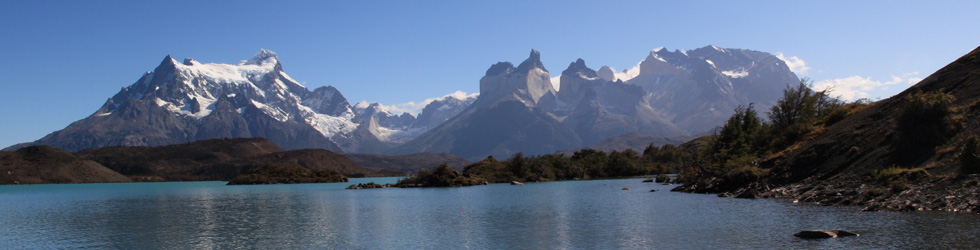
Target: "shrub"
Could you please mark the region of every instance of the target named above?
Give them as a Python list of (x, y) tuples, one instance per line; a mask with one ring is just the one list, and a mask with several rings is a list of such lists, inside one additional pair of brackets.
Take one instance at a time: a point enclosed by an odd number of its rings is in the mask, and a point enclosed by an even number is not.
[(763, 151), (762, 140), (759, 139), (763, 134), (763, 125), (752, 106), (751, 103), (746, 109), (740, 106), (735, 109), (735, 112), (723, 126), (713, 144), (713, 152), (718, 153), (722, 162), (729, 160), (727, 159), (738, 158), (747, 155), (757, 155)]
[(963, 148), (960, 158), (961, 164), (960, 173), (965, 175), (972, 174), (976, 174), (980, 173), (980, 140), (973, 136), (971, 136), (967, 141)]
[(832, 114), (842, 106), (840, 101), (829, 96), (826, 91), (812, 91), (809, 79), (803, 78), (796, 88), (790, 87), (783, 91), (783, 97), (777, 101), (777, 104), (771, 107), (768, 116), (773, 130), (777, 133), (787, 132), (777, 141), (781, 144), (776, 147), (786, 146), (802, 138), (802, 135), (808, 134), (811, 128), (819, 121)]
[(866, 108), (870, 106), (871, 102), (866, 99), (859, 99), (859, 100), (849, 103), (843, 105), (833, 110), (826, 115), (820, 122), (825, 126), (830, 126), (857, 112)]
[(898, 119), (898, 125), (900, 130), (914, 143), (921, 143), (927, 146), (932, 146), (941, 143), (947, 134), (955, 129), (956, 123), (951, 117), (954, 112), (951, 105), (955, 101), (955, 97), (941, 90), (936, 92), (924, 93), (920, 90), (907, 96)]
[(922, 168), (909, 169), (901, 167), (895, 166), (876, 171), (874, 174), (874, 178), (879, 181), (889, 183), (900, 180), (915, 180), (923, 178), (930, 176), (930, 175), (926, 169)]

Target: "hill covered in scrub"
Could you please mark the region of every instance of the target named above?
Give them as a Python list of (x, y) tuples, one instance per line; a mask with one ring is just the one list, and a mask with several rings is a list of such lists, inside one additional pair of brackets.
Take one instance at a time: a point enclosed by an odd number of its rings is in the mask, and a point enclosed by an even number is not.
[(363, 176), (371, 174), (344, 156), (327, 150), (318, 149), (285, 151), (266, 138), (240, 138), (238, 139), (215, 139), (183, 144), (152, 147), (109, 147), (83, 150), (77, 153), (79, 158), (95, 161), (110, 169), (131, 177), (136, 181), (184, 181), (229, 180), (265, 164), (274, 164), (296, 166), (312, 170), (327, 169), (335, 171), (346, 176)]
[(93, 161), (81, 159), (65, 151), (47, 146), (29, 146), (13, 152), (0, 152), (0, 184), (38, 184), (61, 183), (94, 183), (117, 182), (129, 182), (130, 179)]
[(686, 184), (677, 190), (696, 192), (718, 192), (725, 196), (748, 197), (782, 197), (830, 205), (858, 205), (870, 210), (924, 210), (979, 211), (980, 154), (977, 150), (980, 115), (980, 47), (946, 66), (898, 95), (876, 102), (841, 103), (803, 87), (787, 90), (782, 101), (767, 112), (770, 122), (760, 122), (751, 107), (737, 111), (692, 166), (681, 171)]

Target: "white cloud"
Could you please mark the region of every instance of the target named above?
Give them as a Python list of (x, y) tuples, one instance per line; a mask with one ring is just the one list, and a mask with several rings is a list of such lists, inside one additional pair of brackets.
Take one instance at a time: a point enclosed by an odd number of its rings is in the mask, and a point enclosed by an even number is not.
[(810, 69), (810, 67), (806, 66), (806, 62), (798, 57), (797, 56), (787, 57), (781, 52), (777, 52), (776, 57), (784, 61), (787, 65), (791, 71), (799, 75), (805, 75)]
[(885, 82), (872, 80), (871, 77), (851, 76), (851, 77), (819, 81), (814, 84), (813, 89), (819, 91), (829, 89), (829, 95), (837, 97), (846, 100), (854, 100), (871, 97), (870, 92), (896, 92), (890, 89), (891, 86), (902, 86), (901, 90), (918, 82), (923, 79), (915, 76), (920, 73), (916, 72), (904, 74), (900, 76), (892, 76), (890, 81)]
[[(399, 104), (389, 105), (380, 104), (384, 110), (396, 115), (399, 115), (406, 112), (416, 116), (429, 104), (435, 101), (445, 100), (447, 98), (464, 99), (472, 97), (477, 97), (480, 93), (475, 93), (469, 94), (462, 91), (457, 91), (438, 98), (429, 98), (419, 103), (413, 102), (408, 102)], [(362, 101), (354, 107), (366, 107), (370, 104), (365, 101)]]
[(551, 77), (551, 83), (555, 90), (558, 91), (560, 88), (560, 74), (559, 76)]

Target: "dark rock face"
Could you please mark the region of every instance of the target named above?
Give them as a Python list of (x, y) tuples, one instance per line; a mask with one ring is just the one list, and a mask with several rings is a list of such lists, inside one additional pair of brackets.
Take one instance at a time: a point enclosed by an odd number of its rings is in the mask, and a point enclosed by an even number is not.
[(303, 104), (311, 108), (318, 113), (334, 116), (341, 116), (345, 114), (350, 105), (346, 98), (338, 90), (332, 86), (318, 87), (311, 93), (307, 94), (307, 98), (302, 99)]

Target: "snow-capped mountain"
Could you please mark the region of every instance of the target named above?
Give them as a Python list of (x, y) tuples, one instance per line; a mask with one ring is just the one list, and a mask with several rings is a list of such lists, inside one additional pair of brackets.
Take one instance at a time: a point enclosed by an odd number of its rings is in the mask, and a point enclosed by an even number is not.
[(758, 111), (767, 110), (781, 95), (783, 89), (800, 81), (783, 61), (768, 53), (738, 49), (724, 49), (713, 46), (708, 46), (695, 50), (670, 52), (662, 48), (654, 50), (634, 68), (617, 72), (605, 65), (597, 71), (587, 67), (584, 60), (579, 59), (569, 65), (559, 77), (560, 86), (557, 90), (552, 86), (548, 72), (540, 60), (541, 54), (535, 50), (516, 68), (509, 61), (493, 64), (480, 81), (480, 94), (474, 104), (452, 119), (409, 142), (390, 151), (396, 155), (420, 152), (447, 152), (478, 160), (489, 155), (505, 158), (516, 152), (527, 154), (548, 154), (562, 149), (585, 147), (622, 134), (634, 133), (662, 136), (686, 136), (702, 133), (721, 124), (732, 114), (735, 107), (754, 103)]
[(619, 135), (631, 133), (661, 136), (687, 136), (701, 133), (722, 124), (738, 105), (755, 104), (757, 110), (764, 111), (780, 97), (784, 88), (799, 81), (782, 60), (763, 52), (708, 46), (690, 51), (655, 49), (633, 68), (618, 72), (607, 66), (594, 70), (581, 59), (569, 64), (559, 77), (560, 86), (555, 87), (538, 51), (532, 50), (528, 58), (517, 66), (507, 62), (494, 63), (480, 80), (480, 95), (466, 95), (460, 92), (429, 100), (419, 115), (390, 113), (381, 103), (362, 103), (354, 106), (333, 86), (320, 87), (311, 91), (286, 75), (275, 53), (264, 49), (250, 59), (236, 64), (201, 63), (191, 59), (179, 61), (167, 56), (160, 65), (111, 98), (94, 114), (34, 142), (12, 146), (5, 150), (44, 144), (71, 151), (95, 147), (175, 144), (215, 138), (264, 137), (286, 149), (318, 148), (357, 153), (407, 154), (420, 152), (451, 153), (476, 161), (489, 155), (506, 158), (517, 152), (540, 154), (588, 146)]
[[(141, 78), (112, 97), (95, 113), (37, 141), (18, 145), (14, 147), (44, 144), (71, 151), (95, 147), (161, 145), (183, 143), (212, 138), (265, 137), (286, 149), (317, 148), (351, 152), (379, 151), (413, 138), (432, 126), (428, 123), (413, 127), (416, 118), (410, 114), (393, 115), (381, 109), (381, 104), (372, 105), (356, 112), (344, 96), (333, 86), (320, 87), (311, 91), (287, 75), (274, 52), (264, 49), (250, 59), (234, 64), (201, 63), (189, 58), (180, 62), (168, 56), (152, 71), (146, 72)], [(440, 115), (455, 115), (449, 110)]]
[(753, 103), (757, 111), (767, 111), (782, 95), (782, 90), (799, 82), (799, 78), (789, 69), (785, 62), (769, 53), (740, 49), (725, 49), (710, 45), (705, 47), (687, 51), (681, 50), (669, 51), (663, 48), (654, 49), (635, 67), (619, 73), (609, 73), (613, 70), (605, 65), (597, 75), (608, 81), (623, 81), (629, 84), (639, 86), (652, 95), (649, 104), (661, 111), (664, 116), (678, 126), (686, 129), (691, 133), (698, 133), (712, 128), (724, 122), (732, 113), (735, 106)]

